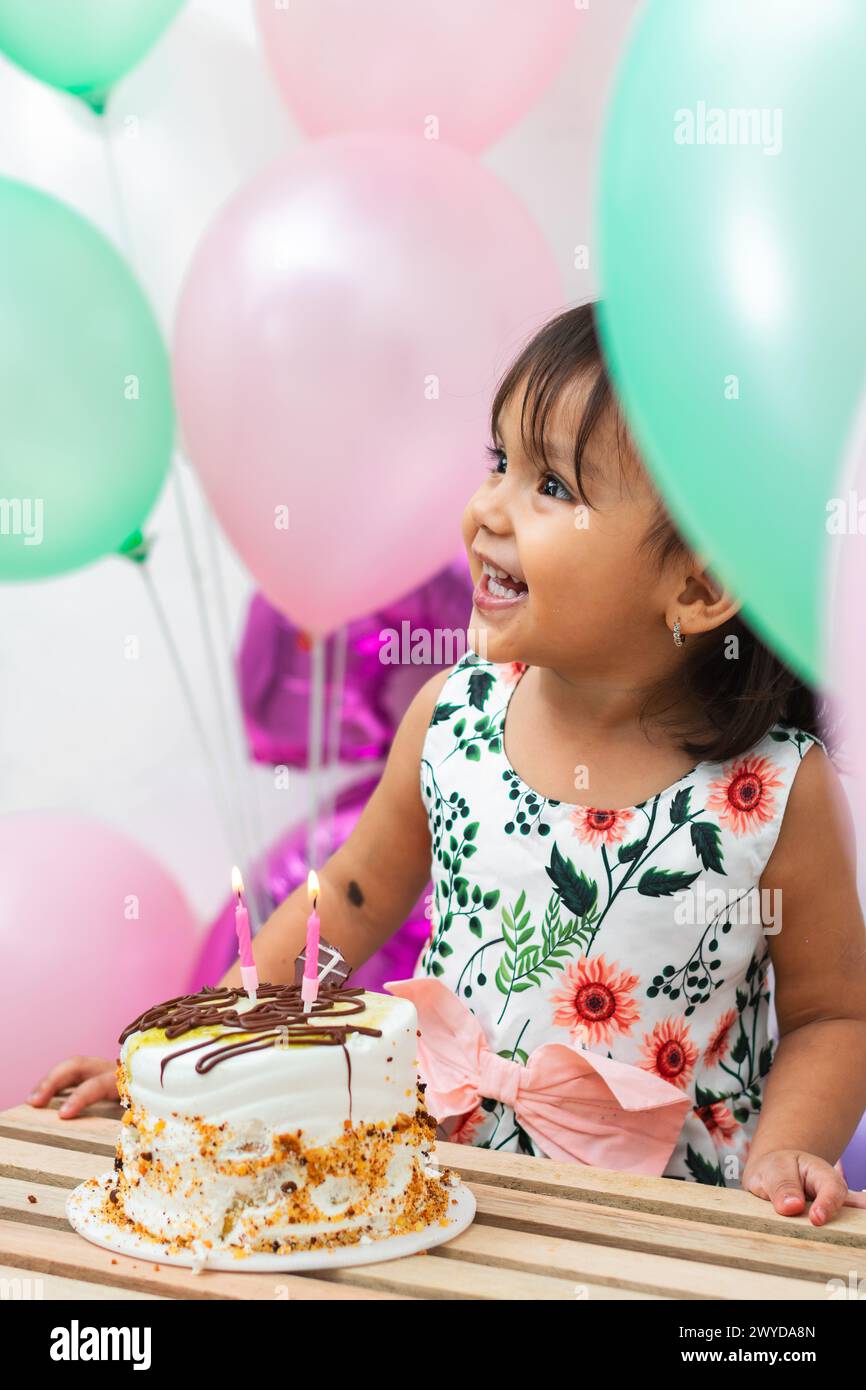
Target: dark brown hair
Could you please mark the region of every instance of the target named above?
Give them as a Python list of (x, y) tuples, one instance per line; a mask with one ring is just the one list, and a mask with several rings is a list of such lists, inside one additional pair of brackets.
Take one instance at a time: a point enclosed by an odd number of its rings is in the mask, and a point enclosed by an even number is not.
[[(725, 761), (745, 753), (777, 723), (819, 737), (835, 760), (837, 736), (834, 710), (762, 641), (739, 613), (715, 631), (687, 639), (681, 666), (649, 692), (640, 711), (643, 724), (651, 714), (673, 733), (683, 751), (700, 760)], [(491, 424), (494, 441), (500, 412), (516, 390), (522, 388), (521, 435), (528, 457), (547, 466), (546, 429), (550, 415), (567, 388), (587, 373), (592, 380), (576, 433), (573, 461), (576, 492), (586, 506), (593, 505), (583, 486), (582, 473), (585, 449), (599, 421), (610, 410), (613, 414), (621, 469), (623, 440), (634, 459), (641, 459), (611, 385), (598, 330), (598, 303), (590, 303), (565, 311), (550, 321), (528, 342), (499, 383), (491, 409)], [(640, 546), (660, 573), (669, 561), (691, 556), (691, 548), (679, 533), (659, 495), (655, 512)], [(684, 723), (682, 710), (693, 703), (704, 712), (703, 738), (693, 737), (698, 731)], [(738, 660), (725, 657), (726, 638), (737, 637)]]

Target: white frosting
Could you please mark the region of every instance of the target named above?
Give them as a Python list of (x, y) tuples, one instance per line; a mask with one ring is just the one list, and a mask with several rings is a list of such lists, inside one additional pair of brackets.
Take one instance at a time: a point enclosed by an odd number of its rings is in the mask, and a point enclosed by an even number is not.
[[(417, 1105), (417, 1014), (410, 1000), (366, 992), (364, 1011), (348, 1016), (347, 1022), (381, 1030), (381, 1037), (350, 1033), (345, 1041), (351, 1062), (351, 1124), (380, 1126), (371, 1142), (385, 1157), (384, 1181), (372, 1184), (368, 1173), (338, 1172), (349, 1119), (348, 1063), (342, 1045), (291, 1045), (248, 1052), (226, 1058), (203, 1074), (194, 1065), (231, 1028), (216, 1028), (210, 1045), (171, 1059), (160, 1082), (160, 1063), (173, 1052), (206, 1039), (189, 1033), (167, 1041), (158, 1033), (130, 1035), (121, 1048), (121, 1060), (126, 1068), (132, 1113), (143, 1129), (130, 1122), (122, 1127), (120, 1146), (125, 1178), (124, 1207), (127, 1216), (161, 1238), (199, 1239), (250, 1249), (261, 1244), (354, 1227), (386, 1235), (405, 1207), (410, 1185), (428, 1172), (431, 1145), (420, 1140), (418, 1128), (390, 1133), (397, 1116), (413, 1116)], [(279, 1163), (266, 1162), (279, 1148), (277, 1135), (298, 1135), (303, 1149), (333, 1148), (335, 1172), (314, 1186), (307, 1183), (308, 1170), (292, 1151), (281, 1150)], [(282, 1188), (288, 1182), (307, 1190), (323, 1220), (305, 1223), (290, 1219), (290, 1200)], [(252, 1172), (220, 1171), (227, 1165), (250, 1165)]]
[[(152, 1120), (180, 1115), (201, 1117), (210, 1122), (238, 1124), (253, 1121), (280, 1131), (303, 1129), (304, 1143), (328, 1142), (342, 1134), (349, 1115), (348, 1067), (341, 1045), (295, 1045), (269, 1048), (228, 1057), (203, 1074), (195, 1070), (196, 1062), (210, 1049), (206, 1047), (171, 1059), (159, 1080), (162, 1059), (205, 1038), (186, 1035), (165, 1041), (137, 1042), (143, 1035), (135, 1033), (124, 1042), (120, 1055), (128, 1073), (131, 1102), (144, 1108)], [(351, 1060), (352, 1123), (394, 1121), (399, 1113), (413, 1113), (416, 1104), (417, 1060), (417, 1013), (410, 1000), (367, 991), (364, 1011), (348, 1016), (346, 1022), (381, 1030), (381, 1037), (350, 1033), (345, 1043)], [(238, 1013), (253, 1005), (243, 997), (237, 1005)], [(232, 1029), (215, 1028), (213, 1045), (218, 1045), (219, 1035)]]

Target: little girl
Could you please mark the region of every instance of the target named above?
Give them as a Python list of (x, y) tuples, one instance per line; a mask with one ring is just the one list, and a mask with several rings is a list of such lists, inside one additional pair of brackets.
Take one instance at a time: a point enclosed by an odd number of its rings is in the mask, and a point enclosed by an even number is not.
[[(677, 1087), (689, 1103), (665, 1176), (744, 1188), (772, 1202), (777, 1212), (825, 1223), (852, 1197), (836, 1165), (866, 1106), (866, 940), (856, 887), (852, 826), (843, 789), (820, 736), (815, 697), (738, 616), (739, 605), (679, 536), (635, 449), (611, 392), (591, 304), (560, 314), (529, 343), (502, 381), (492, 406), (492, 467), (464, 510), (463, 534), (475, 583), (468, 654), (422, 687), (400, 725), (382, 778), (350, 838), (319, 871), (326, 934), (356, 967), (402, 924), (433, 869), (432, 931), (414, 972), (448, 987), (480, 1025), (491, 1052), (521, 1066), (546, 1042), (574, 1045)], [(274, 913), (254, 942), (260, 979), (289, 982), (304, 939), (308, 900), (301, 886)], [(502, 1094), (486, 1096), (451, 1125), (450, 1139), (504, 1150), (543, 1154)], [(115, 1088), (110, 1062), (78, 1058), (53, 1069), (31, 1097), (40, 1105), (61, 1087), (78, 1084), (60, 1112), (70, 1116)], [(772, 988), (781, 1042), (775, 1046), (768, 1027)], [(239, 984), (236, 966), (223, 983)]]

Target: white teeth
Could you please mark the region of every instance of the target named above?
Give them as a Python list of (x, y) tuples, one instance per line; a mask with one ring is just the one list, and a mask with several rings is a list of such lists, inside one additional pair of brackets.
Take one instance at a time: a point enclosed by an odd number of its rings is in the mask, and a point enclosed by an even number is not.
[[(496, 579), (510, 579), (513, 583), (520, 584), (525, 582), (515, 576), (503, 571), (497, 569), (484, 560), (482, 563), (483, 571), (489, 577)], [(488, 585), (492, 592), (492, 585)]]
[(488, 592), (495, 596), (507, 598), (512, 598), (516, 597), (514, 590), (506, 587), (498, 582), (494, 577), (488, 575)]

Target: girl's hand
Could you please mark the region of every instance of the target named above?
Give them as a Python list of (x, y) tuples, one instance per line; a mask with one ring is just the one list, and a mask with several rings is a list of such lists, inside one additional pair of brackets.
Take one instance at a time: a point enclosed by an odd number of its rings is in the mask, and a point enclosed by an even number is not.
[(58, 1092), (70, 1086), (75, 1088), (57, 1111), (62, 1118), (71, 1118), (79, 1114), (89, 1105), (101, 1100), (118, 1101), (118, 1095), (114, 1062), (100, 1057), (76, 1056), (58, 1064), (48, 1072), (29, 1095), (28, 1102), (35, 1107), (43, 1106)]
[(772, 1150), (746, 1165), (742, 1181), (742, 1188), (772, 1202), (776, 1211), (781, 1215), (796, 1216), (803, 1213), (807, 1200), (812, 1199), (809, 1218), (814, 1225), (822, 1225), (833, 1218), (844, 1205), (866, 1207), (866, 1193), (850, 1192), (839, 1165), (832, 1165), (825, 1159), (802, 1150)]

